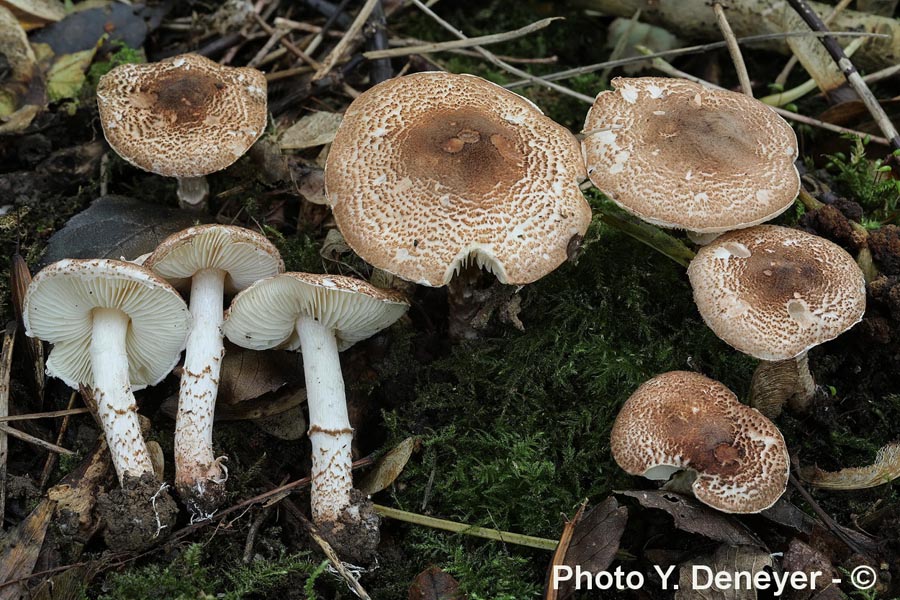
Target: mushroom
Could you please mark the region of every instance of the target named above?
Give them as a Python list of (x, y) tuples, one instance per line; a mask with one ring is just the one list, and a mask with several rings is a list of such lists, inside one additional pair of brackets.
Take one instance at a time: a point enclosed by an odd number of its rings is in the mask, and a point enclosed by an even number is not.
[(97, 87), (97, 98), (101, 124), (106, 138), (112, 148), (129, 163), (150, 172), (179, 179), (178, 196), (182, 208), (204, 210), (209, 190), (205, 175), (224, 169), (241, 157), (263, 133), (267, 119), (267, 86), (265, 76), (255, 69), (224, 67), (200, 55), (184, 54), (155, 63), (119, 65), (101, 78)]
[(690, 233), (713, 234), (748, 227), (772, 219), (791, 206), (799, 191), (800, 181), (794, 162), (799, 154), (796, 135), (786, 121), (761, 102), (741, 93), (710, 89), (682, 79), (649, 77), (641, 78), (614, 78), (614, 90), (599, 93), (586, 118), (582, 143), (589, 177), (595, 186), (619, 206), (646, 221), (664, 228), (684, 229)]
[(338, 227), (351, 248), (370, 264), (412, 282), (434, 287), (447, 285), (469, 263), (485, 268), (503, 284), (528, 284), (544, 276), (566, 261), (570, 242), (585, 235), (592, 213), (578, 186), (587, 177), (577, 140), (569, 131), (543, 115), (533, 103), (490, 82), (472, 75), (426, 72), (390, 79), (367, 90), (349, 105), (336, 135), (325, 165), (326, 194)]
[(697, 473), (691, 488), (699, 501), (721, 511), (731, 513), (756, 513), (772, 506), (785, 491), (789, 475), (789, 457), (784, 439), (775, 425), (758, 411), (740, 403), (732, 392), (721, 383), (692, 372), (674, 371), (657, 376), (642, 384), (624, 404), (615, 421), (611, 435), (612, 455), (621, 468), (630, 474), (657, 480), (666, 480), (677, 471), (688, 469)]
[(312, 447), (311, 500), (313, 520), (335, 544), (363, 561), (370, 556), (378, 540), (377, 517), (353, 503), (352, 491), (351, 455), (352, 429), (349, 421), (338, 353), (384, 329), (402, 316), (408, 308), (408, 303), (396, 293), (376, 288), (366, 282), (343, 276), (285, 273), (257, 282), (236, 296), (226, 316), (224, 331), (230, 342), (254, 350), (277, 348), (302, 351), (309, 413), (309, 437)]
[(193, 325), (189, 334), (180, 384), (174, 446), (176, 488), (181, 498), (196, 517), (207, 517), (222, 501), (227, 472), (221, 463), (224, 457), (216, 458), (213, 453), (212, 435), (214, 410), (224, 349), (222, 331), (224, 294), (232, 295), (262, 278), (271, 276), (284, 271), (284, 264), (277, 249), (263, 236), (246, 228), (213, 224), (191, 227), (166, 238), (145, 262), (145, 266), (182, 291), (190, 290), (190, 310), (193, 317)]
[[(91, 389), (99, 420), (103, 428), (117, 475), (123, 490), (147, 488), (146, 482), (155, 482), (155, 492), (160, 486), (154, 475), (152, 462), (141, 432), (133, 391), (159, 382), (174, 368), (184, 347), (191, 319), (187, 306), (174, 288), (145, 268), (130, 263), (107, 259), (65, 259), (47, 266), (34, 277), (25, 295), (23, 317), (27, 335), (54, 344), (46, 366), (48, 374), (59, 378), (74, 389), (84, 386)], [(151, 524), (155, 530), (159, 511)]]
[[(764, 361), (784, 361), (775, 365), (763, 363), (755, 376), (750, 402), (772, 418), (778, 415), (786, 399), (796, 411), (806, 409), (815, 390), (807, 359), (807, 350), (838, 336), (861, 320), (865, 309), (865, 284), (862, 272), (850, 255), (838, 245), (815, 235), (785, 227), (764, 225), (725, 234), (700, 250), (689, 265), (688, 272), (696, 304), (706, 324), (723, 340), (738, 350)], [(766, 374), (772, 369), (779, 374), (775, 377)]]

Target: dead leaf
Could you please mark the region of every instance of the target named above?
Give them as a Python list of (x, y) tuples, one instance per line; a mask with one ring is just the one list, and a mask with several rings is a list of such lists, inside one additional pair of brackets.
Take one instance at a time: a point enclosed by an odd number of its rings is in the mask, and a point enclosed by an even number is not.
[(11, 11), (0, 5), (0, 54), (5, 57), (9, 71), (0, 83), (0, 134), (16, 133), (25, 129), (46, 104), (45, 89), (35, 54), (22, 27)]
[(133, 258), (155, 249), (164, 238), (195, 223), (197, 216), (180, 210), (153, 204), (147, 204), (127, 197), (108, 195), (95, 200), (88, 209), (74, 216), (63, 228), (52, 235), (42, 262), (46, 264), (65, 258)]
[[(2, 553), (0, 553), (0, 583), (27, 577), (32, 573), (46, 534), (47, 528), (54, 511), (55, 503), (45, 497), (30, 514), (11, 531), (6, 534), (2, 541)], [(20, 583), (0, 587), (0, 600), (19, 600), (23, 594), (23, 588)]]
[[(298, 440), (307, 434), (307, 425), (304, 411), (302, 406), (296, 406), (277, 415), (265, 416), (252, 420), (252, 423), (266, 433), (281, 440), (290, 441)], [(303, 390), (303, 396), (305, 399), (305, 390)]]
[(48, 23), (61, 20), (65, 15), (65, 6), (58, 0), (0, 0), (0, 6), (7, 8), (17, 19), (25, 31), (41, 27)]
[(818, 600), (839, 600), (845, 597), (833, 582), (833, 578), (838, 578), (840, 575), (831, 562), (823, 553), (797, 539), (792, 539), (782, 561), (782, 567), (785, 572), (792, 572), (797, 571), (806, 573), (810, 575), (816, 572), (823, 574), (815, 579), (816, 585), (815, 589), (793, 590), (793, 600), (810, 600), (814, 598)]
[[(755, 547), (721, 545), (712, 556), (682, 563), (679, 572), (679, 588), (675, 595), (675, 600), (754, 600), (758, 598), (756, 590), (736, 585), (721, 588), (709, 581), (708, 568), (714, 574), (721, 572), (747, 572), (753, 574), (774, 566), (773, 558), (766, 552)], [(770, 597), (770, 590), (764, 592), (766, 598)], [(702, 589), (707, 583), (711, 583), (707, 589)], [(695, 567), (700, 570), (695, 572)]]
[(321, 146), (332, 142), (342, 119), (342, 114), (318, 111), (305, 116), (285, 131), (280, 140), (280, 146), (282, 150), (295, 150)]
[(465, 600), (466, 596), (459, 590), (459, 584), (454, 578), (437, 567), (431, 567), (417, 575), (409, 589), (408, 600)]
[(104, 37), (108, 42), (120, 42), (130, 48), (143, 48), (148, 31), (157, 27), (166, 11), (168, 2), (138, 3), (107, 2), (105, 6), (89, 8), (73, 12), (60, 21), (49, 25), (32, 35), (32, 42), (48, 44), (56, 55), (66, 55), (91, 49)]
[(692, 498), (671, 492), (655, 490), (631, 491), (614, 492), (636, 499), (643, 507), (663, 510), (673, 517), (675, 527), (686, 532), (695, 533), (716, 541), (735, 546), (746, 545), (764, 548), (763, 542), (748, 528), (735, 518), (707, 507)]
[[(562, 564), (570, 567), (574, 570), (577, 564), (584, 571), (595, 573), (606, 570), (615, 557), (619, 547), (619, 543), (627, 522), (628, 514), (627, 508), (619, 505), (614, 497), (610, 497), (588, 511), (575, 523), (570, 542)], [(556, 592), (556, 599), (564, 600), (575, 593), (575, 579), (570, 579), (561, 582)]]
[(816, 467), (807, 467), (800, 470), (801, 479), (815, 486), (828, 489), (845, 490), (854, 490), (870, 488), (885, 484), (900, 477), (900, 443), (891, 443), (881, 448), (877, 453), (873, 464), (861, 467), (844, 468), (836, 472), (830, 472), (821, 470)]
[(302, 372), (298, 369), (299, 354), (291, 352), (274, 350), (259, 352), (245, 349), (226, 342), (226, 352), (223, 361), (217, 401), (233, 406), (262, 396), (275, 391), (289, 384), (297, 382), (302, 379)]
[(10, 276), (10, 290), (11, 302), (24, 340), (29, 362), (32, 366), (37, 396), (36, 406), (40, 409), (43, 405), (45, 379), (43, 343), (38, 339), (25, 336), (25, 332), (23, 317), (25, 295), (32, 279), (30, 271), (23, 257), (16, 252), (11, 259)]
[(337, 228), (328, 230), (324, 241), (320, 250), (320, 255), (327, 260), (334, 261), (340, 261), (342, 255), (349, 253), (352, 250), (339, 230)]
[[(816, 82), (820, 90), (826, 93), (845, 84), (845, 79), (843, 74), (818, 38), (810, 36), (786, 38), (786, 42), (805, 70)], [(812, 31), (795, 10), (786, 10), (781, 13), (783, 31)]]
[(49, 99), (54, 102), (59, 100), (77, 97), (86, 79), (86, 72), (92, 62), (98, 46), (90, 49), (56, 57), (46, 75), (46, 86)]
[(373, 469), (362, 481), (357, 487), (362, 492), (369, 495), (382, 491), (391, 485), (401, 473), (413, 453), (420, 445), (420, 440), (416, 437), (408, 437), (377, 461)]

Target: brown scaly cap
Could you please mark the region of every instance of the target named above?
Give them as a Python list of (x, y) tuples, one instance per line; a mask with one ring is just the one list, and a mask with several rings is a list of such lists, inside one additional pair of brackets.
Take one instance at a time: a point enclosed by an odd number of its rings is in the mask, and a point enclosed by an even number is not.
[(143, 264), (181, 290), (189, 289), (191, 278), (198, 271), (210, 268), (220, 269), (226, 272), (224, 291), (230, 295), (246, 288), (256, 281), (284, 271), (284, 263), (277, 248), (263, 235), (243, 227), (217, 224), (190, 227), (166, 238)]
[(789, 125), (766, 105), (743, 94), (707, 88), (678, 78), (613, 78), (614, 91), (600, 92), (585, 121), (583, 148), (590, 178), (594, 185), (624, 209), (655, 225), (704, 233), (716, 233), (755, 225), (774, 218), (788, 208), (797, 196), (800, 182), (794, 163), (798, 155), (797, 137)]
[(611, 448), (614, 459), (628, 473), (664, 481), (677, 470), (692, 469), (698, 473), (692, 485), (696, 499), (712, 507), (728, 513), (756, 513), (772, 506), (786, 489), (789, 472), (789, 457), (784, 439), (775, 425), (756, 410), (740, 403), (732, 392), (720, 383), (695, 373), (676, 371), (657, 376), (643, 384), (625, 403), (615, 421), (611, 436)]
[(357, 342), (370, 337), (393, 323), (403, 315), (410, 306), (400, 293), (378, 288), (364, 281), (345, 276), (287, 272), (257, 282), (236, 296), (226, 314), (223, 332), (231, 342), (245, 348), (256, 350), (279, 348), (299, 351), (299, 340), (296, 330), (297, 319), (302, 316), (312, 317), (334, 332), (339, 351), (343, 351)]
[(114, 150), (127, 161), (142, 169), (161, 175), (182, 178), (203, 176), (226, 168), (242, 156), (264, 131), (267, 118), (267, 87), (264, 75), (255, 69), (224, 67), (200, 55), (185, 54), (154, 63), (121, 65), (100, 78), (97, 90), (98, 107), (105, 137)]
[(725, 234), (700, 250), (689, 266), (688, 272), (697, 306), (705, 322), (720, 338), (740, 351), (763, 360), (783, 360), (795, 357), (815, 346), (836, 337), (860, 321), (865, 310), (865, 284), (862, 272), (849, 254), (836, 244), (817, 236), (790, 228), (765, 225)]
[(359, 96), (347, 110), (328, 157), (325, 172), (327, 196), (339, 228), (353, 250), (371, 264), (410, 281), (431, 286), (447, 285), (454, 273), (471, 255), (504, 283), (525, 284), (541, 278), (566, 260), (568, 245), (573, 236), (584, 235), (592, 214), (578, 186), (586, 177), (578, 143), (570, 132), (546, 117), (530, 101), (476, 76), (428, 72), (395, 78), (377, 85)]

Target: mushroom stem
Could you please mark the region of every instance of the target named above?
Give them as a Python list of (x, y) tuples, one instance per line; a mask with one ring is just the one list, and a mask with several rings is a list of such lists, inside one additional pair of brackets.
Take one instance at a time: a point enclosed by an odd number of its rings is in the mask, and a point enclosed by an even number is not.
[(140, 430), (136, 402), (130, 385), (128, 357), (126, 350), (126, 340), (130, 319), (123, 311), (110, 308), (95, 308), (93, 312), (93, 329), (90, 348), (90, 354), (94, 380), (93, 393), (98, 413), (120, 484), (124, 483), (126, 475), (138, 477), (145, 473), (153, 474), (152, 462)]
[(205, 176), (193, 177), (178, 178), (178, 184), (177, 195), (179, 202), (179, 206), (183, 209), (195, 212), (204, 212), (207, 207), (207, 200), (209, 196), (209, 188), (207, 180)]
[(779, 361), (761, 361), (751, 379), (750, 405), (772, 420), (780, 415), (785, 404), (795, 413), (806, 412), (815, 393), (815, 384), (809, 368), (808, 353), (805, 352), (795, 358)]
[(336, 340), (333, 331), (314, 318), (303, 316), (297, 320), (296, 330), (298, 334), (303, 357), (309, 415), (309, 437), (312, 447), (311, 502), (313, 521), (319, 523), (337, 521), (343, 510), (351, 505), (352, 473), (351, 443), (353, 430), (350, 426)]
[(174, 445), (177, 490), (186, 502), (194, 504), (204, 496), (208, 482), (221, 483), (226, 477), (220, 464), (214, 457), (212, 439), (214, 409), (224, 349), (222, 333), (225, 271), (211, 268), (198, 271), (192, 278), (190, 309), (193, 319), (193, 325), (188, 337), (180, 385)]

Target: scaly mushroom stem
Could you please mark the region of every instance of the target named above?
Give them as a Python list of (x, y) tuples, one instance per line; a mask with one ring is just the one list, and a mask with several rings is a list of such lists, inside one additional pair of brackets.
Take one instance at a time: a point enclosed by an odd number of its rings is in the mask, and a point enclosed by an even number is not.
[(189, 504), (200, 506), (209, 482), (223, 483), (227, 476), (213, 454), (212, 436), (214, 410), (224, 349), (222, 333), (225, 271), (218, 269), (204, 269), (193, 274), (189, 309), (193, 317), (193, 325), (188, 337), (180, 387), (174, 446), (176, 473), (176, 485), (180, 495)]
[(772, 420), (780, 415), (785, 404), (796, 413), (806, 412), (815, 393), (815, 384), (809, 368), (808, 353), (805, 352), (795, 358), (779, 361), (761, 361), (752, 377), (750, 395), (750, 405)]
[(338, 350), (334, 332), (312, 317), (302, 316), (297, 321), (296, 330), (298, 334), (303, 357), (309, 415), (309, 438), (312, 446), (311, 501), (313, 521), (317, 523), (337, 521), (343, 510), (351, 505), (352, 473), (352, 462), (351, 453), (352, 433), (347, 410), (343, 378), (341, 372)]
[(195, 212), (205, 212), (209, 195), (209, 186), (205, 176), (195, 177), (178, 178), (178, 182), (177, 197), (179, 201), (179, 206), (183, 209)]
[(123, 311), (110, 308), (95, 308), (93, 312), (93, 331), (90, 348), (90, 354), (94, 379), (93, 392), (99, 416), (120, 484), (124, 483), (125, 475), (139, 477), (146, 472), (153, 476), (153, 466), (140, 430), (136, 402), (130, 385), (128, 357), (126, 350), (126, 339), (130, 319)]

